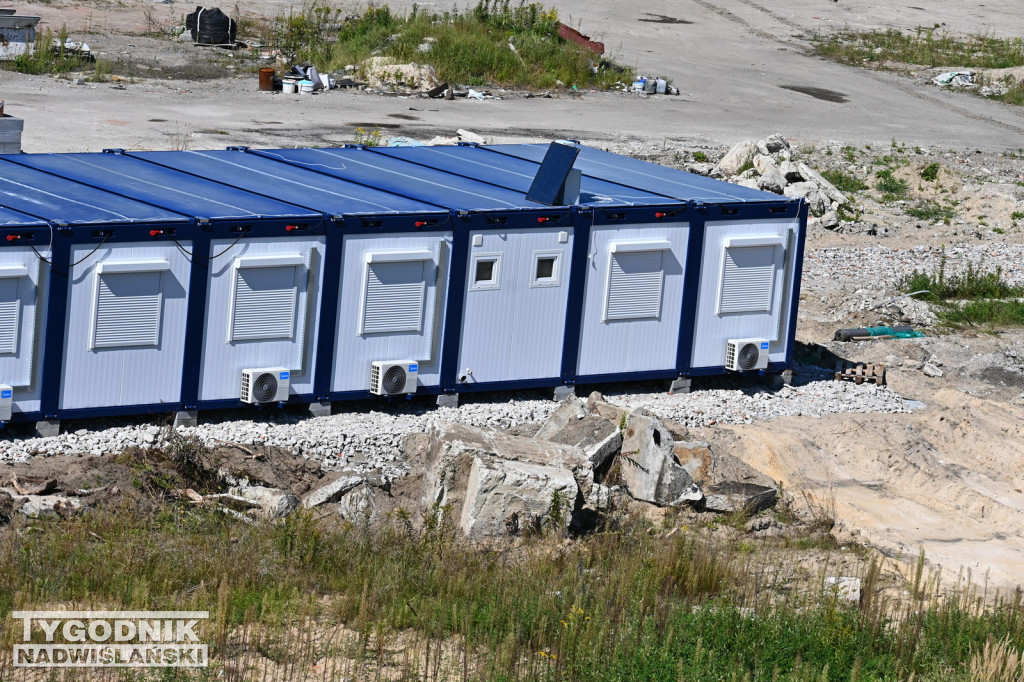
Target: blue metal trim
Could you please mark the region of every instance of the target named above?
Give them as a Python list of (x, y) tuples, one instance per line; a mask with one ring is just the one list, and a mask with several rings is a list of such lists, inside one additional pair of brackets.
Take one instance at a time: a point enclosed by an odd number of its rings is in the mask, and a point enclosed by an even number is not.
[(50, 250), (49, 287), (47, 304), (46, 323), (44, 328), (45, 342), (41, 371), (40, 392), (40, 413), (47, 419), (56, 418), (61, 395), (68, 293), (69, 295), (70, 257), (72, 241), (70, 228), (54, 229), (53, 242)]
[(440, 361), (440, 386), (446, 393), (456, 390), (460, 344), (465, 303), (467, 274), (470, 246), (470, 224), (453, 220), (453, 239), (451, 263), (449, 271), (449, 284)]
[(61, 420), (113, 416), (126, 416), (144, 414), (169, 414), (183, 409), (180, 403), (158, 403), (154, 404), (102, 407), (79, 408), (66, 410), (59, 410), (54, 416), (47, 416), (48, 419), (56, 418)]
[[(188, 258), (190, 265), (189, 287), (186, 314), (186, 319), (180, 399), (184, 409), (193, 409), (198, 399), (205, 332), (207, 293), (209, 281), (209, 262), (206, 255), (210, 253), (211, 236), (202, 230), (196, 230), (197, 234), (191, 237), (192, 256)], [(203, 254), (198, 259), (195, 254)], [(200, 263), (207, 266), (200, 268)]]
[(548, 378), (506, 381), (473, 383), (471, 384), (465, 383), (457, 385), (457, 393), (474, 393), (490, 391), (494, 391), (518, 389), (541, 388), (554, 387), (563, 385), (562, 379), (555, 377)]
[(661, 370), (615, 373), (597, 374), (577, 376), (576, 381), (577, 385), (602, 383), (640, 381), (653, 379), (674, 378), (678, 377), (678, 372), (674, 369)]
[(680, 321), (676, 362), (676, 369), (680, 377), (689, 371), (692, 360), (701, 276), (705, 231), (705, 221), (706, 205), (700, 204), (691, 207), (687, 214), (689, 221), (689, 230), (687, 238), (687, 253), (684, 268), (684, 290)]
[(343, 233), (341, 229), (332, 229), (327, 232), (324, 261), (323, 284), (321, 288), (320, 317), (318, 326), (317, 353), (313, 382), (314, 392), (319, 400), (324, 400), (329, 394), (333, 372), (334, 350), (336, 345), (338, 312), (342, 272)]
[(801, 199), (799, 214), (799, 231), (795, 264), (793, 284), (790, 290), (791, 294), (790, 316), (785, 361), (787, 368), (792, 367), (794, 360), (798, 311), (798, 306), (800, 298), (809, 208), (809, 204)]
[(771, 202), (772, 201), (722, 204), (713, 204), (709, 202), (705, 204), (708, 208), (707, 219), (711, 221), (747, 220), (791, 218), (797, 217), (802, 200), (785, 201)]
[(587, 256), (589, 251), (591, 231), (595, 212), (592, 210), (574, 211), (573, 244), (565, 319), (561, 368), (562, 382), (567, 385), (574, 384), (578, 361), (583, 312), (585, 301), (585, 291)]

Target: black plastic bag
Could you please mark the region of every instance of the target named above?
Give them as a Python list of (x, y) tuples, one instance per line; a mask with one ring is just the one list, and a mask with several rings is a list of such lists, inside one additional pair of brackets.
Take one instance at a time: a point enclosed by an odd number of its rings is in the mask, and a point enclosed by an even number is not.
[(190, 33), (194, 43), (205, 45), (234, 45), (236, 41), (237, 23), (218, 8), (205, 8), (197, 5), (196, 11), (186, 16), (186, 28)]

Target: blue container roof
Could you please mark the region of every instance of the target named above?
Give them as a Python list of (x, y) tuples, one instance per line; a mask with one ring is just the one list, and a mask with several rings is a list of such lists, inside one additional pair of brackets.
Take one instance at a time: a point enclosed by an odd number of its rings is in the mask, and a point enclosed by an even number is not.
[(186, 151), (170, 155), (166, 152), (132, 152), (127, 155), (156, 164), (283, 201), (329, 215), (377, 215), (399, 213), (446, 213), (446, 209), (437, 205), (415, 200), (298, 167), (257, 154), (249, 154), (234, 150), (214, 151)]
[(403, 197), (444, 206), (450, 209), (462, 211), (485, 211), (532, 209), (546, 208), (541, 204), (526, 200), (524, 193), (490, 185), (446, 172), (410, 163), (401, 159), (360, 148), (336, 149), (296, 149), (255, 151), (253, 153), (377, 188)]
[[(778, 195), (631, 158), (578, 144), (580, 152), (574, 165), (585, 177), (598, 178), (627, 186), (640, 188), (681, 201), (691, 200), (706, 203), (769, 202), (790, 201)], [(492, 152), (540, 162), (547, 150), (549, 144), (521, 144), (517, 145), (495, 145), (484, 148)]]
[[(527, 194), (540, 165), (539, 161), (493, 152), (489, 148), (472, 145), (455, 146), (433, 146), (386, 148), (373, 148), (373, 152), (384, 154), (467, 178)], [(578, 204), (591, 206), (612, 205), (662, 205), (667, 202), (674, 203), (675, 198), (607, 181), (601, 178), (587, 176), (582, 178)]]
[(0, 207), (0, 227), (31, 227), (48, 226), (48, 222), (11, 209)]
[[(197, 218), (247, 220), (259, 218), (300, 218), (316, 219), (322, 216), (298, 207), (221, 184), (214, 183), (121, 154), (107, 153), (86, 153), (82, 154), (34, 154), (17, 156), (12, 162), (41, 170), (107, 191), (155, 205), (168, 210)], [(166, 152), (180, 156), (183, 152)]]
[[(5, 157), (0, 163), (0, 206), (60, 224), (77, 225), (123, 223), (149, 223), (188, 222), (188, 217), (151, 206), (120, 195), (101, 191), (76, 182), (11, 163), (5, 163), (12, 157)], [(31, 155), (21, 155), (17, 158), (31, 158)]]
[[(549, 145), (523, 145), (261, 150), (187, 151), (17, 155), (0, 156), (0, 226), (38, 224), (42, 221), (72, 225), (152, 223), (181, 223), (196, 219), (249, 221), (261, 218), (314, 221), (325, 215), (435, 215), (451, 211), (544, 211), (550, 207), (525, 198)], [(574, 166), (582, 172), (580, 205), (601, 207), (662, 206), (693, 200), (706, 203), (787, 202), (791, 199), (582, 146)]]

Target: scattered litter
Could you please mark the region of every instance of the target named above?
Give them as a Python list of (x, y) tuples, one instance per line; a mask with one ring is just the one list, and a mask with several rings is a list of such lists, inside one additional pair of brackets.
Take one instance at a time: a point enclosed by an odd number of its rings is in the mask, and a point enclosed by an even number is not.
[(598, 55), (602, 55), (605, 51), (605, 47), (604, 43), (591, 40), (589, 36), (584, 35), (572, 28), (562, 23), (559, 23), (558, 30), (558, 35), (564, 40), (571, 41), (588, 49)]
[(450, 85), (446, 81), (436, 87), (430, 89), (426, 91), (426, 95), (431, 98), (438, 98), (445, 97), (446, 92), (451, 89)]
[(408, 137), (399, 136), (389, 138), (387, 145), (389, 147), (407, 147), (424, 146), (423, 143)]
[(458, 129), (457, 132), (460, 141), (469, 143), (484, 144), (485, 140), (482, 136), (464, 129)]
[(499, 99), (489, 94), (489, 93), (477, 91), (471, 88), (470, 88), (466, 96), (471, 99), (476, 99), (480, 100), (489, 99)]
[(861, 341), (874, 339), (903, 338), (919, 338), (925, 336), (922, 332), (914, 330), (911, 326), (897, 326), (895, 327), (883, 326), (877, 327), (841, 329), (836, 331), (834, 336), (834, 340), (841, 341)]
[(835, 367), (835, 381), (847, 380), (859, 384), (866, 382), (881, 386), (885, 385), (885, 378), (886, 366), (881, 363), (872, 364), (858, 363), (837, 359)]
[(941, 74), (933, 78), (933, 83), (944, 86), (949, 85), (961, 87), (976, 87), (974, 71), (955, 71)]

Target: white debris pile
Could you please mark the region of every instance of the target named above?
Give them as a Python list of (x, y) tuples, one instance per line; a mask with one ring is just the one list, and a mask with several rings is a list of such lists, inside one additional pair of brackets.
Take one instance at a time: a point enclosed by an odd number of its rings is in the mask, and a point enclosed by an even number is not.
[(819, 417), (824, 414), (853, 413), (903, 413), (911, 411), (905, 400), (898, 394), (884, 387), (823, 379), (799, 386), (785, 386), (778, 391), (760, 390), (705, 390), (684, 394), (653, 393), (649, 394), (618, 394), (611, 392), (605, 394), (605, 400), (632, 409), (643, 407), (662, 419), (668, 419), (690, 427), (710, 426), (716, 424), (749, 424), (755, 420), (794, 416)]
[[(498, 394), (486, 401), (468, 403), (455, 408), (436, 408), (425, 401), (369, 407), (368, 402), (339, 405), (340, 413), (326, 417), (308, 417), (289, 412), (265, 413), (258, 418), (239, 419), (243, 411), (222, 412), (204, 415), (199, 426), (178, 429), (179, 434), (194, 435), (211, 447), (227, 443), (274, 446), (324, 461), (326, 467), (342, 466), (363, 471), (378, 471), (389, 477), (400, 475), (407, 469), (402, 453), (402, 440), (406, 434), (425, 431), (434, 422), (453, 422), (471, 426), (507, 429), (545, 421), (558, 404), (530, 393), (509, 398), (509, 394)], [(774, 392), (757, 388), (699, 390), (689, 394), (670, 395), (660, 392), (608, 393), (609, 401), (632, 408), (645, 407), (658, 416), (695, 426), (719, 423), (741, 423), (784, 416), (852, 412), (907, 412), (907, 408), (901, 396), (884, 388), (822, 380)], [(111, 420), (98, 421), (97, 428), (81, 428), (48, 438), (17, 438), (17, 429), (7, 432), (0, 440), (0, 461), (24, 460), (30, 457), (69, 454), (112, 454), (130, 447), (158, 446), (169, 431), (156, 425)], [(815, 379), (825, 377), (828, 372), (806, 368)]]

